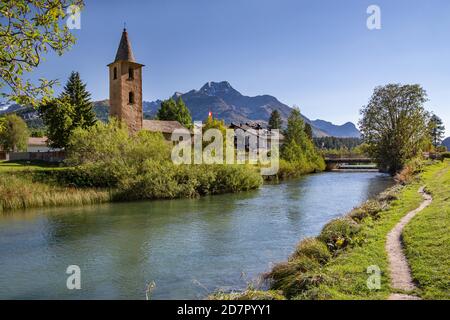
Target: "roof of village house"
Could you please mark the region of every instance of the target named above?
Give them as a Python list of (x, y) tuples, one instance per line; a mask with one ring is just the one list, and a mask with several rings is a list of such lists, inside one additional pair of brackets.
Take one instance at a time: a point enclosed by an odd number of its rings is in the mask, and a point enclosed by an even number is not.
[(178, 121), (173, 121), (151, 120), (143, 120), (143, 129), (146, 130), (154, 132), (171, 133), (176, 129), (186, 129), (185, 127), (181, 125)]
[(28, 145), (37, 146), (47, 146), (48, 138), (46, 137), (30, 137), (28, 140)]
[[(253, 135), (255, 135), (262, 138), (268, 139), (277, 136), (274, 134), (276, 133), (271, 130), (262, 128), (261, 124), (257, 123), (253, 123), (237, 124), (232, 122), (230, 125), (231, 130), (232, 129), (242, 129), (243, 131)], [(284, 140), (284, 135), (279, 132), (278, 131), (278, 135), (277, 135), (280, 140)]]
[(136, 62), (133, 53), (126, 29), (124, 29), (122, 35), (117, 53), (114, 62), (118, 61), (123, 60), (123, 61)]

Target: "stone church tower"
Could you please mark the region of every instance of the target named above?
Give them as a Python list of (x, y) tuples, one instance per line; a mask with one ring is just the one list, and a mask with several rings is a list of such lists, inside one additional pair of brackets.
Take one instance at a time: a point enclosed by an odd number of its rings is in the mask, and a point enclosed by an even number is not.
[(134, 133), (142, 129), (143, 123), (142, 82), (142, 69), (143, 65), (136, 62), (132, 51), (131, 46), (126, 29), (124, 29), (122, 35), (118, 50), (114, 62), (108, 65), (109, 69), (110, 89), (110, 117), (115, 117), (128, 125), (130, 132)]

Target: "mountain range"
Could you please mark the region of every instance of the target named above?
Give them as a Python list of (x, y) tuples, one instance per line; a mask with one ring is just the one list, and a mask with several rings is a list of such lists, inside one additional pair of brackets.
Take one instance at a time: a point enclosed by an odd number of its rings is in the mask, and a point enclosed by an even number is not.
[[(198, 90), (193, 89), (185, 93), (175, 92), (171, 98), (177, 99), (181, 97), (190, 111), (193, 121), (204, 121), (207, 117), (210, 111), (215, 118), (222, 119), (228, 124), (232, 123), (238, 123), (257, 122), (266, 125), (273, 110), (278, 110), (285, 125), (292, 108), (282, 103), (278, 99), (271, 95), (245, 96), (235, 89), (226, 81), (219, 82), (208, 82)], [(348, 122), (343, 125), (338, 125), (322, 120), (311, 121), (310, 119), (303, 115), (304, 120), (312, 126), (314, 137), (324, 137), (328, 136), (343, 137), (360, 137), (360, 133), (353, 123)], [(37, 112), (33, 109), (23, 107), (16, 105), (0, 105), (0, 106), (0, 114), (5, 113), (16, 112), (20, 115), (27, 121), (32, 121), (33, 126), (40, 126)], [(143, 104), (144, 118), (151, 119), (155, 117), (162, 101), (158, 100), (150, 102), (144, 100)], [(107, 120), (109, 112), (109, 100), (94, 101), (94, 109), (99, 119), (105, 121)]]
[[(210, 110), (215, 118), (223, 119), (228, 124), (232, 122), (237, 123), (256, 122), (264, 124), (268, 122), (270, 115), (273, 110), (278, 110), (285, 125), (292, 109), (271, 95), (245, 96), (235, 89), (226, 81), (220, 82), (209, 82), (204, 85), (198, 90), (192, 90), (185, 93), (177, 92), (171, 97), (175, 99), (181, 97), (190, 111), (194, 121), (201, 121), (206, 119)], [(354, 124), (350, 122), (343, 125), (335, 125), (330, 122), (319, 120), (312, 121), (303, 115), (304, 120), (312, 126), (314, 136), (319, 137), (329, 136), (342, 137), (360, 137), (360, 133)], [(154, 117), (160, 107), (162, 100), (157, 100), (152, 102), (144, 102), (144, 114), (150, 118)]]

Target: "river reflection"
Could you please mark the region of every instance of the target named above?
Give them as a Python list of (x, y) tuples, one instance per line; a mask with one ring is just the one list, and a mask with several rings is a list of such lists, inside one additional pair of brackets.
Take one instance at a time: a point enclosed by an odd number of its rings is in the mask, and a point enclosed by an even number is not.
[[(300, 239), (318, 234), (326, 222), (344, 214), (360, 203), (377, 194), (393, 183), (391, 178), (381, 173), (324, 173), (310, 176), (276, 185), (265, 185), (258, 191), (192, 199), (111, 204), (74, 208), (44, 209), (0, 215), (0, 299), (19, 299), (144, 299), (146, 283), (153, 281), (157, 284), (151, 298), (160, 299), (174, 299), (203, 298), (207, 293), (220, 288), (224, 290), (243, 288), (249, 281), (270, 268), (271, 264), (286, 259)], [(67, 290), (65, 269), (70, 265), (80, 265), (82, 290)]]

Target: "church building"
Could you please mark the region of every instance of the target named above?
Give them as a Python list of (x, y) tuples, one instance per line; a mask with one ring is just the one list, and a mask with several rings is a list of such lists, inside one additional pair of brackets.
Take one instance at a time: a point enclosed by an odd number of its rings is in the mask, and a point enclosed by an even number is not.
[(109, 64), (110, 94), (110, 117), (114, 117), (127, 125), (129, 129), (130, 133), (135, 133), (143, 129), (158, 132), (162, 132), (166, 138), (170, 138), (170, 134), (176, 129), (185, 128), (177, 121), (143, 120), (143, 113), (142, 73), (144, 65), (136, 62), (128, 35), (127, 30), (124, 29), (122, 35), (114, 62)]

